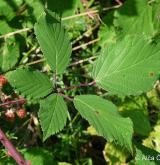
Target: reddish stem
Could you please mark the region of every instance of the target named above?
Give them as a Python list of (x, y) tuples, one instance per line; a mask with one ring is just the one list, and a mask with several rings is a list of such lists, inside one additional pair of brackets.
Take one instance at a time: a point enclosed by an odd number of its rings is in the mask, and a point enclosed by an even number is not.
[(70, 101), (74, 101), (72, 100), (74, 99), (62, 93), (59, 93), (59, 95), (60, 95), (66, 99)]
[(84, 83), (77, 85), (75, 85), (61, 89), (58, 89), (58, 92), (63, 92), (65, 90), (71, 90), (76, 88), (85, 87), (91, 86), (97, 84), (95, 83), (97, 82), (93, 81), (89, 83)]
[(4, 145), (6, 149), (8, 149), (9, 154), (12, 158), (13, 156), (13, 158), (18, 164), (19, 165), (30, 165), (30, 162), (29, 161), (25, 161), (25, 160), (22, 156), (16, 149), (6, 136), (0, 128), (0, 140), (3, 145), (3, 147)]
[(19, 104), (23, 104), (27, 102), (24, 98), (20, 98), (22, 99), (8, 101), (0, 104), (0, 108), (1, 107), (8, 105), (13, 105), (19, 103)]

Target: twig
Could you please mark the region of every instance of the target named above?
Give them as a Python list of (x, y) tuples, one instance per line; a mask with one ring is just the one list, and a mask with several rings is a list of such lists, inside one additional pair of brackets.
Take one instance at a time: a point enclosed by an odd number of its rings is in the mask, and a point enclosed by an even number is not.
[(71, 63), (69, 66), (69, 67), (73, 66), (86, 62), (97, 58), (99, 56), (92, 56), (94, 57), (85, 58), (87, 59), (80, 60), (76, 62)]
[(20, 64), (23, 64), (24, 59), (28, 57), (30, 54), (32, 52), (38, 48), (35, 46), (33, 47), (26, 53), (25, 54), (22, 59), (21, 58)]
[[(40, 63), (45, 61), (45, 59), (39, 59), (41, 60), (37, 60), (26, 64), (24, 65), (29, 66), (35, 64)], [(25, 66), (23, 65), (25, 64), (21, 65), (19, 66)]]
[(70, 101), (74, 101), (72, 100), (74, 99), (62, 93), (59, 93), (59, 95), (60, 95), (66, 99)]
[(98, 13), (100, 11), (98, 10), (91, 10), (93, 11), (89, 11), (82, 13), (70, 16), (62, 18), (63, 21), (75, 18), (88, 15), (91, 14)]
[(95, 83), (97, 82), (93, 81), (89, 83), (82, 83), (78, 85), (74, 85), (69, 87), (66, 87), (62, 89), (57, 89), (59, 93), (60, 92), (64, 92), (66, 90), (71, 90), (76, 88), (85, 87), (91, 86), (97, 84)]
[(90, 41), (87, 43), (77, 46), (72, 49), (74, 51), (85, 47), (99, 41), (101, 39), (98, 38), (96, 39), (95, 39), (91, 41)]
[(95, 30), (98, 26), (97, 25), (91, 28), (86, 31), (76, 39), (73, 41), (72, 40), (72, 45), (76, 43), (76, 42), (80, 40), (85, 36), (89, 34), (87, 33), (91, 33), (92, 35), (93, 30)]
[(2, 38), (7, 38), (16, 34), (25, 32), (31, 30), (31, 28), (26, 28), (18, 30), (17, 31), (5, 34), (0, 36), (0, 40)]
[(19, 99), (15, 100), (13, 100), (5, 102), (6, 103), (1, 103), (0, 106), (1, 107), (8, 105), (13, 105), (19, 103), (23, 103), (23, 104), (27, 102), (24, 98), (20, 98), (22, 99), (17, 100)]
[[(82, 13), (70, 16), (62, 18), (62, 22), (63, 21), (75, 18), (88, 15), (93, 14), (95, 14), (99, 12), (99, 10), (92, 10), (90, 11), (89, 11)], [(118, 8), (122, 6), (122, 4), (119, 4), (111, 7), (107, 7), (103, 9), (101, 10), (104, 11), (105, 11)]]
[[(90, 41), (87, 43), (77, 46), (72, 49), (74, 51), (80, 49), (84, 47), (92, 44), (99, 41), (99, 38), (96, 39), (91, 41)], [(24, 65), (28, 66), (32, 65), (43, 62), (46, 60), (44, 59), (39, 59), (41, 60), (37, 60), (26, 64), (19, 65), (21, 66), (25, 66)], [(86, 59), (86, 61), (87, 61), (87, 60)], [(82, 63), (82, 62), (81, 61), (81, 63)]]
[(10, 141), (6, 136), (0, 128), (0, 140), (1, 142), (5, 147), (8, 151), (10, 156), (19, 164), (17, 165), (30, 165), (30, 162), (25, 160), (22, 156), (16, 149)]
[(120, 1), (122, 0), (115, 0), (120, 6), (124, 4)]
[[(91, 14), (97, 13), (100, 11), (98, 10), (94, 10), (90, 11), (74, 15), (62, 18), (62, 22), (63, 21), (79, 17), (84, 16)], [(25, 29), (20, 29), (16, 31), (5, 34), (0, 36), (0, 40), (2, 38), (6, 38), (12, 36), (16, 34), (22, 33), (33, 29), (34, 28), (23, 28)], [(118, 8), (122, 5), (115, 5), (117, 6), (108, 7), (103, 9), (103, 11), (105, 11)]]

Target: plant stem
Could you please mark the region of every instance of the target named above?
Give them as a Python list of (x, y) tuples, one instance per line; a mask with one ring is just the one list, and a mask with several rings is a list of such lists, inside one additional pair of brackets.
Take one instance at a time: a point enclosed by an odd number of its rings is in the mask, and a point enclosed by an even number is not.
[[(92, 40), (84, 44), (74, 47), (73, 48), (72, 50), (74, 51), (80, 49), (89, 45), (94, 44), (94, 43), (99, 41), (99, 38), (98, 38), (94, 40)], [(41, 63), (45, 61), (45, 59), (40, 59), (35, 61), (34, 61), (24, 64), (19, 65), (19, 67), (23, 67), (24, 65), (27, 66), (33, 65), (39, 63)], [(93, 58), (94, 58), (94, 57), (93, 56)], [(81, 63), (81, 62), (80, 61), (80, 63)]]
[(89, 43), (82, 44), (77, 46), (72, 49), (74, 51), (79, 49), (84, 48), (87, 46), (97, 42), (101, 39), (97, 38), (93, 40), (88, 42)]
[(94, 60), (95, 59), (99, 57), (97, 56), (94, 56), (81, 60), (71, 63), (69, 66), (70, 67), (80, 64), (85, 62)]
[(4, 147), (5, 145), (5, 147), (8, 151), (10, 156), (14, 158), (13, 159), (19, 164), (17, 165), (30, 165), (29, 161), (26, 161), (22, 156), (16, 149), (6, 136), (0, 128), (0, 140), (3, 145)]
[(16, 34), (17, 34), (31, 30), (31, 28), (23, 28), (25, 29), (20, 29), (16, 31), (5, 34), (0, 36), (0, 40), (2, 38), (7, 38)]
[(74, 99), (62, 93), (59, 93), (59, 95), (60, 95), (66, 99), (70, 101), (74, 101), (72, 100)]
[(89, 83), (82, 83), (78, 85), (75, 85), (61, 89), (58, 89), (58, 92), (64, 92), (66, 90), (71, 90), (76, 88), (85, 87), (91, 86), (97, 84), (95, 83), (97, 82), (93, 81)]
[(22, 99), (13, 100), (5, 102), (0, 104), (0, 108), (1, 107), (8, 105), (13, 105), (18, 103), (22, 103), (23, 104), (27, 102), (24, 98), (20, 98)]
[[(62, 22), (63, 21), (79, 17), (84, 16), (91, 14), (95, 14), (99, 12), (99, 10), (94, 10), (90, 11), (74, 15), (62, 18)], [(34, 29), (32, 28), (23, 28), (25, 29), (20, 29), (16, 31), (1, 35), (0, 38), (0, 39), (3, 38), (7, 38), (16, 34), (18, 34), (32, 30)], [(121, 5), (115, 5), (117, 6), (108, 7), (104, 8), (103, 11), (107, 11), (113, 9), (115, 9), (121, 7)], [(150, 0), (152, 1), (154, 0)]]

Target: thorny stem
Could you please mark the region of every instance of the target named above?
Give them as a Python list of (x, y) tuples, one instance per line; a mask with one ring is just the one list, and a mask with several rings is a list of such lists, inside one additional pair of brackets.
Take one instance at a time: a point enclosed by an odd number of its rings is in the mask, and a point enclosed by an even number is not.
[(22, 99), (13, 100), (5, 102), (0, 104), (0, 108), (1, 107), (8, 105), (13, 105), (19, 103), (23, 103), (23, 104), (27, 102), (24, 98), (20, 98)]
[(74, 85), (69, 87), (66, 87), (62, 89), (57, 89), (59, 93), (64, 92), (66, 90), (71, 90), (76, 88), (85, 87), (91, 86), (97, 84), (95, 83), (97, 82), (93, 81), (89, 83), (82, 83), (78, 85)]
[(0, 127), (0, 140), (3, 145), (4, 147), (5, 145), (5, 147), (8, 151), (10, 156), (19, 164), (17, 165), (30, 165), (30, 162), (25, 160), (23, 157), (16, 149), (10, 141), (6, 136), (1, 129)]

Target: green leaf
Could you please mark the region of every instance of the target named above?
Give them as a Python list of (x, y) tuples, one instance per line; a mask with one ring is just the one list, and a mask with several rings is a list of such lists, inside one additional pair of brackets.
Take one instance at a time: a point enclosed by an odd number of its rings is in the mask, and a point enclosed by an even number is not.
[(38, 147), (36, 148), (34, 148), (24, 149), (23, 152), (25, 159), (30, 161), (31, 164), (36, 165), (58, 165), (57, 161), (53, 159), (53, 155), (51, 154), (52, 153), (42, 148)]
[(53, 13), (47, 10), (46, 13), (47, 14), (43, 14), (38, 21), (35, 26), (35, 32), (41, 48), (47, 61), (51, 68), (53, 70), (58, 74), (63, 73), (68, 64), (72, 49), (71, 50), (71, 45), (69, 41), (68, 36), (63, 27), (61, 22), (55, 13)]
[(10, 32), (15, 30), (13, 29), (12, 29), (6, 21), (2, 20), (0, 22), (0, 35), (3, 35), (9, 33)]
[(7, 73), (7, 78), (11, 85), (12, 86), (22, 95), (25, 97), (29, 98), (38, 99), (43, 97), (50, 93), (52, 90), (52, 84), (49, 79), (46, 75), (38, 71), (33, 71), (27, 68), (23, 68)]
[(132, 119), (135, 133), (136, 133), (143, 136), (148, 136), (151, 130), (151, 126), (150, 125), (149, 120), (142, 110), (139, 110), (133, 109), (131, 110), (125, 110), (120, 113), (122, 116), (126, 117), (130, 117)]
[(14, 41), (11, 45), (10, 43), (6, 41), (4, 44), (4, 45), (0, 50), (0, 72), (3, 72), (13, 68), (16, 64), (18, 61), (19, 55), (20, 57), (19, 48), (19, 44), (15, 42)]
[(110, 142), (115, 141), (113, 142), (117, 142), (120, 145), (125, 147), (130, 151), (132, 152), (132, 142), (133, 126), (132, 121), (128, 118), (124, 118), (120, 116), (117, 110), (117, 107), (112, 103), (97, 96), (93, 95), (84, 95), (80, 96), (76, 96), (74, 100), (74, 104), (76, 108), (85, 119), (89, 121), (90, 124), (94, 126), (97, 132), (104, 137)]
[(136, 165), (159, 165), (160, 157), (160, 153), (159, 153), (152, 149), (146, 147), (140, 144), (136, 144), (136, 155), (135, 159), (136, 161)]
[[(13, 10), (18, 10), (16, 9), (18, 8), (14, 9), (16, 8), (14, 7), (18, 7), (16, 6), (21, 4), (20, 0), (19, 3), (16, 3), (19, 1), (17, 0), (14, 1), (14, 6), (13, 8), (13, 3), (7, 0), (0, 0), (0, 5), (1, 3), (0, 8), (0, 13), (1, 17), (2, 15), (6, 17), (4, 18), (8, 21), (12, 20), (14, 16), (15, 17), (16, 16), (16, 12)], [(1, 20), (3, 18), (2, 16)]]
[[(43, 5), (42, 1), (37, 0), (39, 1), (35, 0), (37, 1), (33, 0), (25, 0), (25, 3), (29, 6), (31, 7), (27, 8), (28, 10), (28, 12), (31, 20), (32, 19), (34, 18), (35, 19), (36, 18), (37, 19), (41, 14), (44, 8), (44, 3)], [(33, 9), (34, 7), (34, 11)]]
[(120, 33), (131, 34), (141, 34), (152, 35), (154, 32), (154, 30), (152, 16), (152, 8), (149, 4), (148, 6), (147, 0), (127, 0), (122, 7), (119, 8), (115, 14), (115, 18), (114, 23), (116, 27), (119, 27), (117, 28), (122, 30), (121, 31)]
[(48, 97), (40, 102), (40, 106), (39, 117), (41, 125), (43, 132), (43, 139), (45, 140), (50, 136), (58, 132), (63, 129), (66, 123), (68, 114), (67, 109), (67, 108), (66, 104), (61, 96), (57, 94), (53, 94)]
[(109, 43), (115, 43), (116, 41), (117, 36), (115, 35), (117, 35), (116, 32), (113, 22), (114, 18), (114, 12), (112, 11), (108, 13), (107, 14), (107, 15), (103, 17), (103, 22), (105, 23), (101, 25), (99, 31), (98, 30), (98, 35), (100, 39), (100, 41), (98, 42), (102, 48), (103, 47), (108, 46)]
[(118, 145), (116, 145), (112, 143), (106, 143), (105, 147), (103, 151), (105, 160), (108, 162), (110, 162), (111, 165), (115, 165), (116, 163), (116, 165), (125, 164), (130, 157), (131, 156), (129, 152), (126, 150), (127, 149)]
[(158, 73), (160, 69), (160, 62), (159, 64), (160, 58), (159, 54), (160, 52), (160, 46), (158, 45), (152, 44), (148, 42), (141, 36), (128, 36), (121, 40), (115, 44), (110, 45), (102, 51), (102, 53), (98, 59), (95, 63), (93, 67), (92, 76), (95, 80), (98, 86), (106, 90), (107, 90), (113, 94), (126, 95), (134, 95), (139, 94), (143, 92), (149, 91), (153, 86), (158, 77)]
[(74, 15), (78, 5), (79, 1), (80, 0), (68, 0), (70, 1), (62, 0), (58, 0), (60, 1), (54, 0), (47, 0), (47, 5), (48, 9), (52, 10), (52, 11), (60, 14), (64, 17), (72, 15)]
[(102, 27), (101, 25), (101, 27), (98, 34), (100, 39), (100, 42), (99, 43), (102, 48), (108, 46), (108, 44), (113, 43), (117, 42), (116, 41), (116, 34), (113, 27), (108, 27), (103, 25)]
[[(57, 161), (53, 159), (53, 155), (48, 151), (40, 147), (31, 147), (33, 148), (24, 149), (20, 150), (20, 153), (24, 156), (25, 160), (29, 161), (31, 164), (38, 165), (58, 165), (58, 162)], [(17, 164), (14, 160), (13, 158), (9, 157), (5, 157), (5, 158), (1, 160), (0, 165), (17, 165)]]

